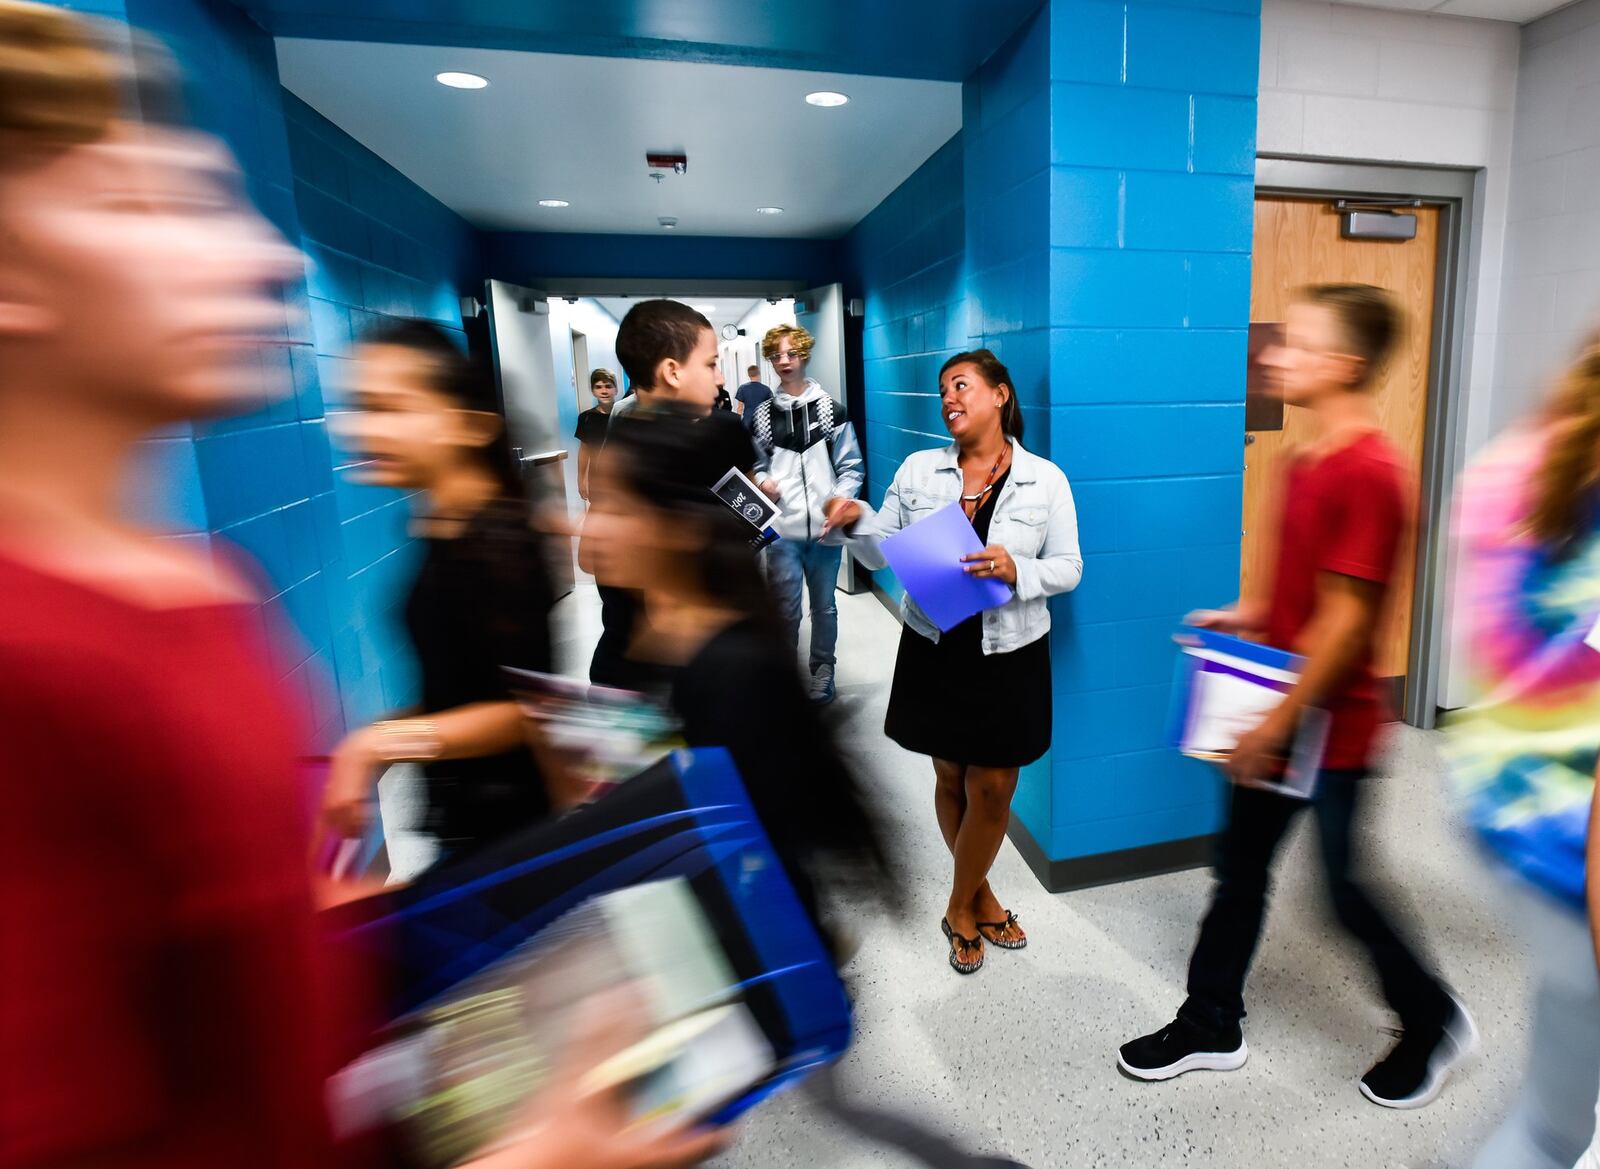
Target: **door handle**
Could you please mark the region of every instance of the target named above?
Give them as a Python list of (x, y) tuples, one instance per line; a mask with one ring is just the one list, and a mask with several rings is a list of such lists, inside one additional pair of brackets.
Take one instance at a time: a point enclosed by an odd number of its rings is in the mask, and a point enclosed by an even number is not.
[(1246, 433), (1244, 439), (1244, 443), (1246, 446), (1253, 445), (1256, 440), (1256, 435), (1252, 433)]

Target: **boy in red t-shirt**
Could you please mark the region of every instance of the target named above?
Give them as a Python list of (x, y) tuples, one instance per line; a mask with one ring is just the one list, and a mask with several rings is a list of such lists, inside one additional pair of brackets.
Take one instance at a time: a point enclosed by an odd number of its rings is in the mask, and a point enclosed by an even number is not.
[(1338, 920), (1367, 950), (1403, 1029), (1399, 1043), (1361, 1079), (1362, 1094), (1389, 1108), (1420, 1108), (1438, 1095), (1450, 1070), (1477, 1044), (1476, 1028), (1460, 1003), (1421, 963), (1371, 896), (1354, 877), (1354, 824), (1378, 728), (1386, 715), (1374, 670), (1375, 636), (1412, 509), (1403, 460), (1380, 432), (1370, 389), (1398, 330), (1399, 316), (1388, 294), (1366, 285), (1325, 285), (1308, 289), (1287, 312), (1285, 342), (1261, 357), (1283, 401), (1312, 410), (1321, 423), (1319, 440), (1295, 456), (1288, 468), (1272, 589), (1266, 600), (1243, 600), (1231, 610), (1194, 614), (1192, 624), (1228, 632), (1262, 635), (1267, 643), (1306, 656), (1300, 680), (1275, 710), (1241, 739), (1225, 766), (1233, 782), (1229, 821), (1218, 843), (1217, 886), (1190, 963), (1187, 1000), (1171, 1025), (1121, 1047), (1119, 1065), (1125, 1073), (1144, 1080), (1166, 1080), (1195, 1069), (1234, 1070), (1245, 1064), (1243, 987), (1262, 924), (1271, 861), (1296, 815), (1307, 802), (1258, 785), (1280, 767), (1304, 711), (1317, 707), (1332, 716), (1322, 769), (1312, 801), (1330, 893)]

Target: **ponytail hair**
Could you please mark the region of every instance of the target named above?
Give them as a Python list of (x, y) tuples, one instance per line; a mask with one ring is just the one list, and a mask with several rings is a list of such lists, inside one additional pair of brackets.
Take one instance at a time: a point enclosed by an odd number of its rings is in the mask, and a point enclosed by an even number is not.
[(968, 364), (974, 366), (985, 383), (995, 388), (1006, 387), (1007, 397), (1001, 408), (1001, 425), (1004, 436), (1021, 443), (1024, 431), (1024, 417), (1017, 399), (1015, 383), (1009, 370), (990, 349), (981, 348), (973, 351), (959, 353), (945, 362), (940, 371), (940, 380), (951, 369), (959, 365)]
[(1577, 359), (1566, 370), (1544, 411), (1544, 427), (1548, 436), (1540, 465), (1533, 474), (1534, 497), (1526, 528), (1536, 541), (1560, 555), (1568, 551), (1593, 522), (1597, 492), (1600, 487), (1600, 329), (1589, 335)]

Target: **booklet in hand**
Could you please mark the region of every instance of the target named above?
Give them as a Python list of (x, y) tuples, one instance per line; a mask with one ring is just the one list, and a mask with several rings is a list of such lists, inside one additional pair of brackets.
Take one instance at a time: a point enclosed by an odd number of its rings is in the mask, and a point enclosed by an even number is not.
[(750, 542), (758, 550), (774, 542), (779, 537), (770, 525), (781, 513), (781, 508), (736, 467), (731, 469), (711, 488), (712, 492), (754, 529)]
[(948, 505), (882, 540), (880, 551), (912, 599), (944, 633), (975, 614), (1004, 604), (1014, 596), (1013, 589), (1002, 581), (968, 574), (962, 557), (983, 551), (984, 546), (958, 501)]

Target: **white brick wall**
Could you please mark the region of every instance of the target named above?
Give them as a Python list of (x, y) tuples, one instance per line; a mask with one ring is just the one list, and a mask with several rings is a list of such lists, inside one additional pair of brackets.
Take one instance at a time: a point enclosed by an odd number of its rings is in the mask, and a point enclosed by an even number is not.
[(1522, 29), (1522, 61), (1518, 80), (1500, 334), (1494, 377), (1492, 423), (1496, 428), (1524, 414), (1544, 397), (1554, 376), (1586, 333), (1600, 324), (1600, 0), (1584, 0)]
[[(1513, 118), (1519, 70), (1519, 29), (1510, 23), (1291, 0), (1263, 0), (1258, 152), (1318, 159), (1446, 166), (1478, 169), (1476, 221), (1470, 227), (1466, 276), (1469, 331), (1465, 351), (1462, 429), (1467, 451), (1476, 450), (1487, 438), (1497, 413), (1494, 400), (1503, 267), (1512, 176)], [(1459, 680), (1451, 677), (1447, 650), (1441, 672), (1445, 704), (1460, 691)]]

